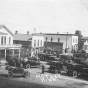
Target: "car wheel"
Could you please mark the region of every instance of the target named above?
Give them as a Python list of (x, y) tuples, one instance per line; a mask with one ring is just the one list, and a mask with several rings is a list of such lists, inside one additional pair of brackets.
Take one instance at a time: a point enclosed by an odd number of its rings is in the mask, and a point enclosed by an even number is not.
[(58, 74), (58, 70), (56, 68), (55, 70), (55, 74)]
[(30, 64), (27, 64), (26, 66), (26, 70), (28, 68), (30, 68)]
[(73, 77), (75, 77), (75, 79), (78, 75), (77, 71), (73, 71)]
[(8, 72), (8, 77), (11, 78), (13, 77), (13, 72)]
[(26, 78), (29, 78), (30, 76), (30, 72), (26, 72), (28, 73), (24, 73), (24, 77)]

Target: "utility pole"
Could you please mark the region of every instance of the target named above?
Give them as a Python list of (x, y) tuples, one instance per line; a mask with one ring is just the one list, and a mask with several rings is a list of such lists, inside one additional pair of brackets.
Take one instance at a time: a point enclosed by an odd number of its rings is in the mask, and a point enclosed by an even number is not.
[(66, 36), (66, 50), (67, 48), (67, 42), (68, 36), (68, 32), (65, 33), (67, 33)]

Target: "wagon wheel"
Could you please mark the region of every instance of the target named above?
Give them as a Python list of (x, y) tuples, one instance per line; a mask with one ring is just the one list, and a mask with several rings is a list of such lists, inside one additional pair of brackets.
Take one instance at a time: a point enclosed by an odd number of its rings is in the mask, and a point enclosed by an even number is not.
[(73, 76), (75, 79), (78, 75), (77, 71), (73, 71)]
[(27, 64), (26, 66), (26, 70), (28, 68), (30, 68), (30, 64)]
[(24, 73), (24, 77), (26, 78), (29, 78), (30, 76), (30, 72), (26, 72), (28, 73)]
[(56, 68), (55, 70), (55, 74), (58, 74), (58, 70)]
[(13, 72), (9, 71), (8, 73), (8, 77), (11, 78), (13, 77)]

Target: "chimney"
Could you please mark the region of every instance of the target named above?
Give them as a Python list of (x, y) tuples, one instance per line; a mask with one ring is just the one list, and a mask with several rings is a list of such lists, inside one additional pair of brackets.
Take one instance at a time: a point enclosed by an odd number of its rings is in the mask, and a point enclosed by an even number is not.
[(59, 34), (59, 32), (56, 33)]
[(15, 31), (15, 34), (19, 33), (17, 32), (19, 31)]
[(27, 36), (29, 33), (29, 31), (27, 31)]

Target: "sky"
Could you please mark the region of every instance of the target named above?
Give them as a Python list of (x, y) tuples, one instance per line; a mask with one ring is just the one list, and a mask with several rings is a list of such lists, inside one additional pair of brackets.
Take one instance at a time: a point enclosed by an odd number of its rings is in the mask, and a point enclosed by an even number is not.
[(76, 30), (80, 30), (83, 35), (84, 36), (88, 36), (88, 4), (88, 0), (0, 0), (0, 23), (1, 25), (5, 25), (13, 34), (17, 29), (18, 33), (24, 33), (26, 34), (28, 30), (30, 33), (34, 33), (35, 32), (34, 29), (36, 29), (36, 34), (37, 33), (41, 33), (39, 32), (46, 33), (55, 33), (59, 32), (60, 33), (64, 33), (68, 32), (71, 33), (75, 33)]

